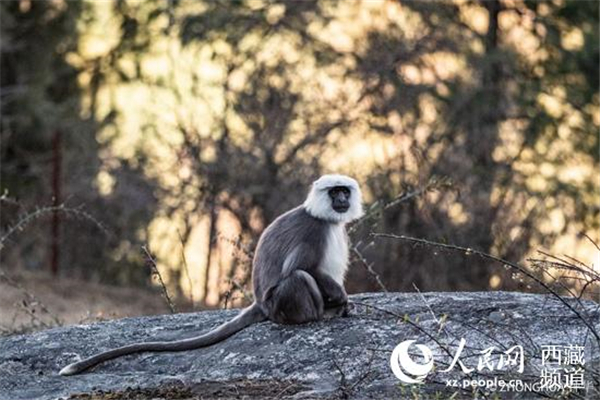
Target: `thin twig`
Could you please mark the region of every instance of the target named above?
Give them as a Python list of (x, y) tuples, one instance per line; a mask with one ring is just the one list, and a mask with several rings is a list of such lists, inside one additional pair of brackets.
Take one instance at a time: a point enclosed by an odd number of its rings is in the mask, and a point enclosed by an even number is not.
[(52, 327), (52, 326), (44, 321), (36, 315), (35, 310), (35, 303), (28, 303), (25, 299), (19, 303), (20, 309), (24, 311), (29, 316), (31, 320), (30, 322), (32, 327), (35, 327), (35, 322), (39, 323), (42, 327), (48, 329)]
[(247, 257), (247, 259), (251, 261), (253, 259), (254, 255), (253, 251), (245, 247), (241, 242), (241, 238), (239, 237), (235, 240), (231, 238), (225, 236), (218, 232), (217, 235), (217, 239), (223, 240), (224, 241), (230, 244), (236, 249), (238, 250)]
[(332, 356), (332, 361), (335, 367), (336, 368), (340, 375), (340, 388), (344, 393), (347, 385), (347, 381), (346, 376), (343, 370), (336, 360), (335, 356)]
[(387, 288), (383, 283), (378, 273), (373, 270), (373, 264), (368, 262), (361, 252), (358, 249), (358, 244), (352, 247), (352, 251), (356, 256), (360, 262), (370, 275), (374, 278), (376, 282), (383, 292), (388, 292)]
[(227, 309), (228, 308), (228, 304), (229, 300), (232, 296), (232, 290), (230, 287), (224, 294), (224, 302), (223, 309)]
[(0, 203), (4, 203), (16, 206), (16, 207), (21, 208), (22, 206), (22, 204), (18, 201), (9, 197), (8, 192), (9, 191), (5, 189), (4, 193), (0, 196)]
[(409, 192), (403, 192), (391, 201), (379, 207), (377, 203), (373, 204), (364, 216), (352, 223), (348, 229), (348, 234), (353, 234), (367, 221), (381, 212), (386, 211), (402, 203), (430, 192), (443, 188), (452, 186), (452, 181), (446, 177), (442, 177), (432, 176), (425, 185)]
[(192, 305), (192, 309), (195, 309), (195, 304), (193, 290), (194, 289), (191, 277), (188, 266), (187, 260), (185, 254), (185, 245), (181, 234), (178, 229), (177, 232), (180, 240), (181, 248), (181, 255), (184, 268), (184, 269), (190, 290), (190, 298)]
[(370, 376), (371, 376), (372, 368), (372, 364), (374, 360), (376, 353), (375, 351), (371, 351), (371, 355), (368, 362), (366, 366), (366, 372), (356, 379), (356, 380), (349, 389), (349, 391), (352, 391), (365, 380)]
[(433, 310), (429, 304), (426, 300), (424, 296), (415, 283), (413, 282), (412, 284), (414, 288), (418, 294), (432, 316), (434, 320), (438, 325), (439, 326), (438, 335), (441, 330), (443, 330), (445, 334), (449, 337), (450, 337), (450, 335), (446, 329), (442, 321), (439, 320), (435, 314)]
[(4, 280), (8, 285), (13, 287), (23, 293), (30, 303), (33, 303), (38, 306), (40, 310), (50, 316), (55, 324), (55, 325), (60, 326), (63, 324), (59, 317), (55, 313), (51, 312), (39, 298), (25, 289), (22, 285), (15, 281), (11, 278), (0, 268), (0, 279)]
[(107, 229), (97, 220), (92, 216), (80, 208), (75, 208), (67, 207), (63, 204), (56, 206), (49, 206), (38, 208), (23, 215), (14, 225), (10, 226), (0, 238), (0, 251), (4, 246), (4, 244), (8, 238), (18, 231), (22, 231), (26, 226), (42, 216), (56, 212), (63, 212), (67, 214), (71, 214), (83, 218), (92, 222), (101, 230), (106, 234), (108, 234)]
[[(572, 269), (574, 267), (571, 263), (556, 256), (540, 250), (537, 252), (547, 257), (557, 260), (563, 267), (570, 268)], [(598, 272), (593, 268), (582, 263), (581, 263), (586, 269), (590, 271), (590, 273), (596, 276), (598, 276)]]
[(598, 251), (600, 251), (600, 245), (593, 240), (592, 238), (585, 233), (582, 234), (595, 246)]
[[(443, 344), (434, 336), (425, 330), (425, 329), (415, 322), (411, 321), (406, 315), (404, 317), (397, 313), (368, 303), (360, 302), (362, 301), (350, 300), (351, 303), (364, 306), (392, 316), (396, 318), (400, 321), (404, 322), (410, 325), (425, 335), (435, 343), (438, 345), (441, 350), (445, 353), (453, 360), (454, 356), (447, 347)], [(487, 397), (484, 392), (477, 388), (477, 392), (484, 398), (488, 398)], [(478, 374), (484, 376), (484, 374)]]
[(509, 266), (525, 275), (540, 285), (572, 311), (590, 330), (600, 345), (600, 336), (594, 327), (583, 317), (579, 311), (569, 304), (566, 300), (550, 287), (545, 282), (534, 275), (523, 267), (515, 263), (500, 258), (481, 251), (450, 244), (445, 244), (408, 236), (383, 233), (371, 233), (372, 236), (377, 237), (388, 238), (402, 240), (445, 249), (462, 252), (466, 254), (474, 254), (482, 258), (490, 260)]
[(174, 304), (169, 294), (166, 286), (159, 271), (155, 260), (146, 246), (141, 246), (147, 258), (148, 264), (150, 265), (153, 276), (157, 276), (159, 283), (162, 289), (163, 296), (166, 302), (170, 309), (171, 313), (175, 313), (176, 309)]
[(349, 301), (353, 304), (355, 304), (370, 308), (395, 317), (400, 321), (405, 322), (412, 326), (424, 334), (433, 341), (452, 358), (454, 358), (452, 354), (438, 339), (428, 332), (418, 324), (412, 321), (406, 316), (402, 316), (394, 312), (371, 304), (358, 301), (354, 300)]
[(241, 292), (243, 296), (248, 302), (252, 303), (253, 301), (252, 297), (242, 285), (236, 280), (232, 278), (229, 280), (231, 285), (234, 286), (237, 290)]

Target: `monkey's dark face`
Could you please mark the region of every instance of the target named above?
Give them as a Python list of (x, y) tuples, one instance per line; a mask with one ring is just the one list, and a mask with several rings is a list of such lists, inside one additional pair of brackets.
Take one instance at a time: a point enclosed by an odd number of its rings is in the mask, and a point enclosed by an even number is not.
[(328, 189), (328, 194), (332, 202), (332, 207), (335, 211), (339, 213), (343, 213), (347, 212), (350, 207), (350, 203), (349, 200), (351, 195), (351, 191), (348, 187), (344, 186), (336, 186)]

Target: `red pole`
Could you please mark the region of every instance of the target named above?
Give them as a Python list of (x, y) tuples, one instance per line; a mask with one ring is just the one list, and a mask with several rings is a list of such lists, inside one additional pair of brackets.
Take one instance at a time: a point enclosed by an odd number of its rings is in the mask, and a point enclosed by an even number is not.
[[(52, 181), (53, 203), (55, 207), (59, 207), (61, 200), (61, 187), (60, 183), (61, 177), (61, 166), (62, 162), (61, 143), (61, 134), (59, 130), (56, 130), (53, 135), (52, 144), (53, 157), (52, 158)], [(59, 268), (60, 234), (60, 216), (59, 211), (55, 209), (52, 216), (51, 231), (51, 249), (50, 253), (51, 257), (50, 261), (51, 271), (55, 277), (58, 273)]]

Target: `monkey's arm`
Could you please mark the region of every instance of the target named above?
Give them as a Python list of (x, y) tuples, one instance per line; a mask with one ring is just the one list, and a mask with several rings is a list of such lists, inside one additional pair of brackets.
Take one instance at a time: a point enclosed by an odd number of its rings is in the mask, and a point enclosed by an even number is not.
[(294, 271), (298, 269), (303, 270), (310, 274), (315, 280), (324, 300), (326, 308), (333, 307), (338, 307), (347, 303), (347, 295), (343, 287), (327, 274), (319, 269), (320, 256), (314, 249), (314, 247), (306, 243), (301, 243), (294, 248), (286, 257), (282, 265), (282, 276), (288, 276)]
[(316, 282), (322, 294), (325, 305), (325, 308), (334, 308), (347, 305), (348, 302), (348, 298), (344, 288), (340, 285), (332, 278), (327, 274), (315, 268), (309, 272)]

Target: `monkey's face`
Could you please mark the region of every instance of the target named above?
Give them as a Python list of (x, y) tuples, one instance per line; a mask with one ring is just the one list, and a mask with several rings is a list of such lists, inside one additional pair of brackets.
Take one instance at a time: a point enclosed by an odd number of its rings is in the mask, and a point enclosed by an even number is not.
[(330, 175), (324, 175), (314, 182), (308, 195), (303, 205), (306, 211), (313, 217), (333, 223), (347, 223), (361, 217), (363, 213), (361, 192), (357, 182), (348, 176), (334, 174)]
[(351, 191), (348, 187), (344, 186), (336, 186), (328, 189), (328, 194), (331, 200), (331, 204), (334, 211), (341, 214), (345, 213), (349, 210), (350, 206), (350, 201)]

